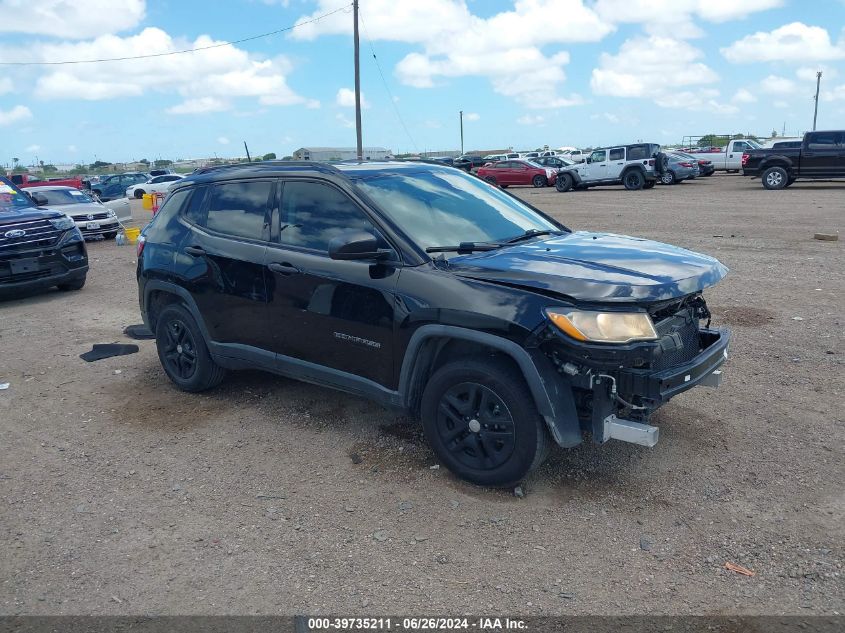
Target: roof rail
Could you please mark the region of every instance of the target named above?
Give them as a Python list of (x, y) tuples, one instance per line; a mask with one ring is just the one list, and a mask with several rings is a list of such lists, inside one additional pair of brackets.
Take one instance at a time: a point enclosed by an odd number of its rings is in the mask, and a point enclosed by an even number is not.
[(244, 169), (268, 167), (272, 166), (285, 167), (307, 167), (319, 171), (334, 173), (340, 171), (331, 164), (317, 161), (296, 161), (274, 160), (266, 161), (255, 161), (244, 163), (235, 163), (198, 168), (194, 173), (198, 175), (222, 170), (239, 168)]

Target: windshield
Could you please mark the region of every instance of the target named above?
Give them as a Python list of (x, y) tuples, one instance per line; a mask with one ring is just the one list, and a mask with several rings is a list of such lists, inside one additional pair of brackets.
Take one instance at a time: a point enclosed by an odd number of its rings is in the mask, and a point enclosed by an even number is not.
[(30, 199), (22, 192), (5, 179), (0, 179), (0, 212), (12, 211), (18, 209), (28, 208), (34, 206)]
[(493, 242), (520, 235), (529, 230), (557, 231), (562, 229), (506, 193), (478, 179), (455, 170), (437, 170), (385, 175), (358, 181), (358, 185), (385, 213), (423, 248), (456, 244), (463, 242)]
[(35, 192), (39, 195), (45, 197), (48, 205), (62, 205), (77, 204), (94, 203), (93, 199), (81, 191), (75, 189), (61, 190), (47, 190)]

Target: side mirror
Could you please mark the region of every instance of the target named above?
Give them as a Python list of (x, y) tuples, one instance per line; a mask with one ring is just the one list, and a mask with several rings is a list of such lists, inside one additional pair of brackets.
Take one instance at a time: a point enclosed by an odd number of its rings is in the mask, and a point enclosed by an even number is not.
[(334, 260), (377, 260), (389, 257), (390, 251), (386, 249), (378, 249), (378, 239), (371, 233), (364, 231), (349, 231), (336, 236), (329, 242), (328, 251), (330, 258)]
[(38, 206), (46, 206), (48, 203), (48, 199), (43, 195), (39, 193), (34, 193), (30, 195), (30, 196), (35, 204)]

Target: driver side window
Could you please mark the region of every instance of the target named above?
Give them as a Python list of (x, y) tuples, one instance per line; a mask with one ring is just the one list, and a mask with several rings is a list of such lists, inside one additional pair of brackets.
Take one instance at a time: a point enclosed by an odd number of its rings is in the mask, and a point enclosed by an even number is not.
[(606, 153), (603, 149), (598, 151), (595, 151), (591, 154), (590, 159), (592, 163), (601, 163), (606, 161)]
[(366, 231), (378, 236), (378, 232), (360, 208), (344, 193), (326, 184), (315, 182), (297, 182), (289, 181), (284, 184), (281, 207), (280, 244), (315, 250), (327, 253), (330, 240), (336, 236), (347, 231)]

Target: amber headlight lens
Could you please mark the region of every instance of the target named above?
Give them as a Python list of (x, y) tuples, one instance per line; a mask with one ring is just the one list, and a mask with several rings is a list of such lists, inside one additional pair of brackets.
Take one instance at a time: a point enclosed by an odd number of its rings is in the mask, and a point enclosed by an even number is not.
[(650, 317), (644, 313), (598, 312), (567, 309), (547, 309), (547, 314), (552, 322), (562, 331), (576, 340), (583, 341), (611, 343), (625, 343), (641, 340), (654, 340), (658, 338)]

